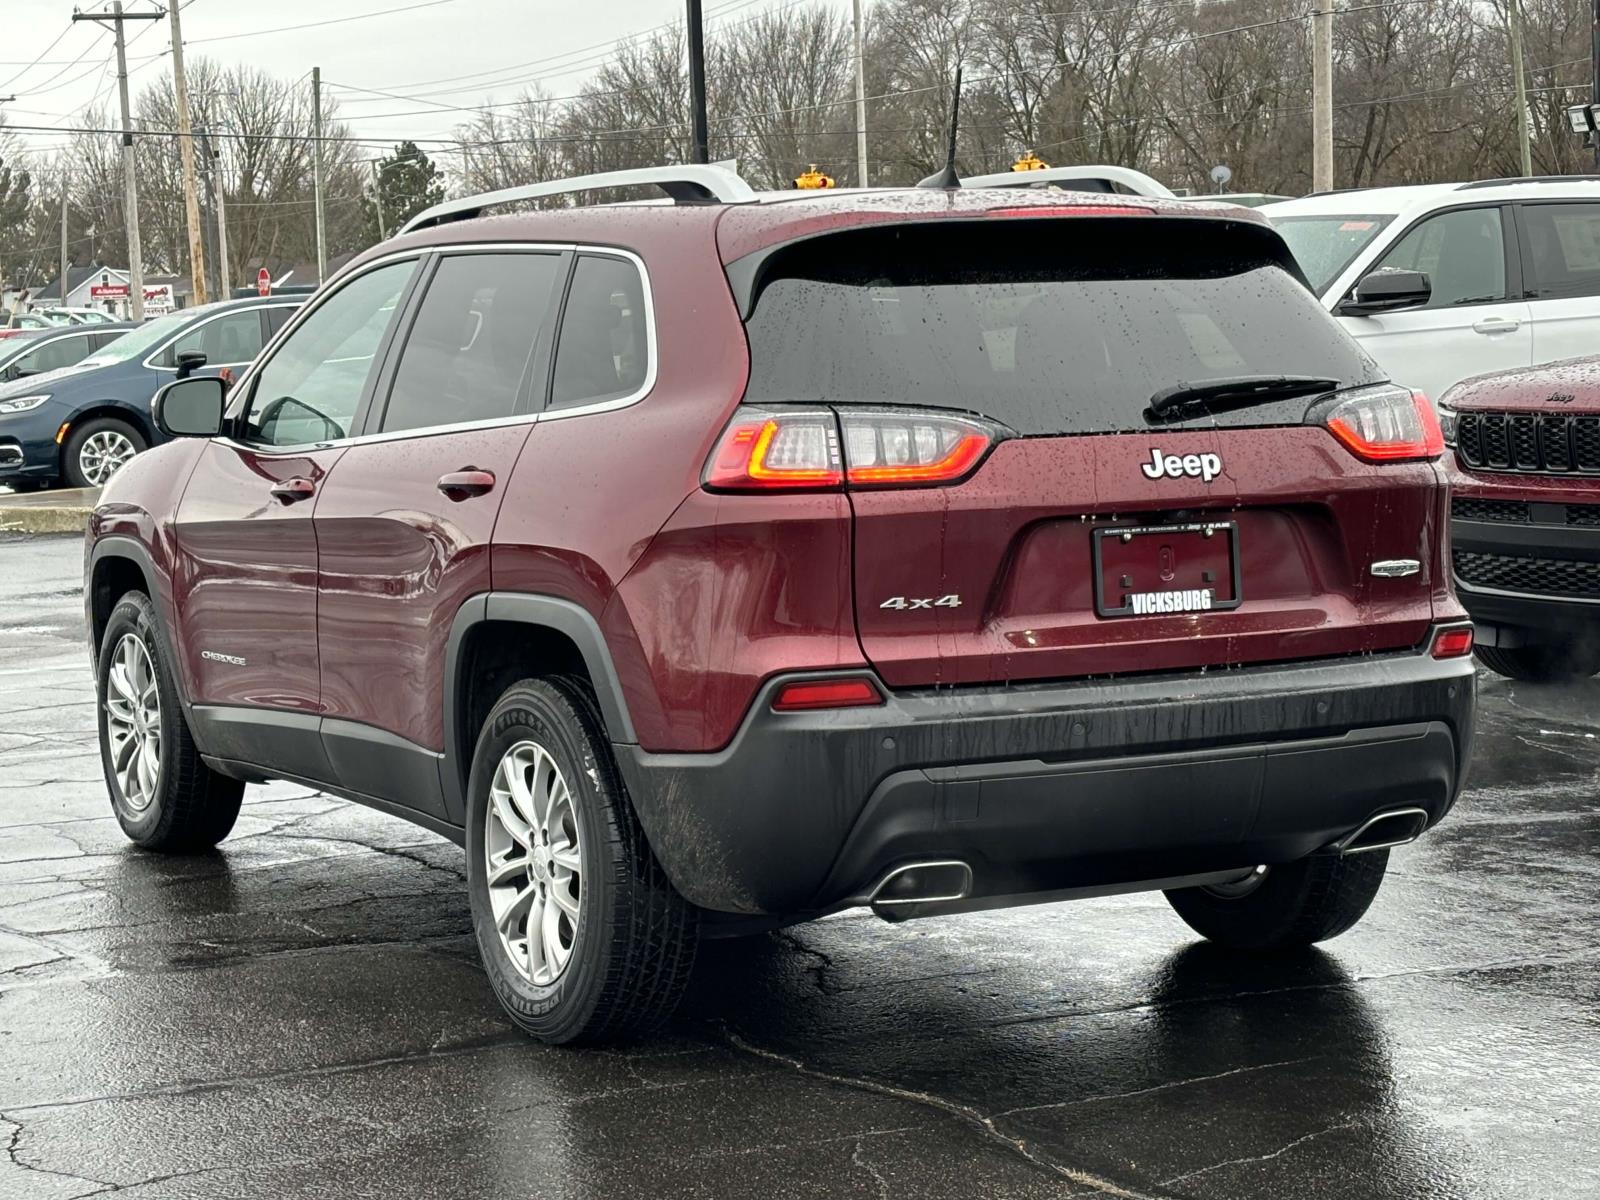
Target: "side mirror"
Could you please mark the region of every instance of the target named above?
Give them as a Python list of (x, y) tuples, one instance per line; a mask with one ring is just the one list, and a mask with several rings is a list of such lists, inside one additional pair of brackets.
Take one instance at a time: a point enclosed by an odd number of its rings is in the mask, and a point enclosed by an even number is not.
[(33, 376), (41, 373), (38, 369), (19, 367), (9, 368), (8, 373), (3, 377), (9, 380), (13, 380)]
[(202, 351), (186, 351), (177, 355), (177, 379), (182, 380), (188, 378), (207, 364), (207, 355)]
[(170, 437), (215, 437), (221, 432), (225, 407), (226, 388), (222, 380), (212, 377), (191, 377), (180, 379), (165, 386), (156, 393), (152, 405), (154, 421), (160, 431)]
[(1366, 315), (1417, 307), (1427, 304), (1432, 295), (1431, 282), (1425, 272), (1386, 268), (1366, 274), (1356, 285), (1352, 297), (1341, 304), (1336, 311), (1340, 315)]

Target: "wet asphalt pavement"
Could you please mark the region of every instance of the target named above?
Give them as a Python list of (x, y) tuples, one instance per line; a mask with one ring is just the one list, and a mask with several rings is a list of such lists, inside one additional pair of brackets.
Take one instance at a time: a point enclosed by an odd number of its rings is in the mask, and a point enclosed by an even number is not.
[(891, 926), (854, 914), (754, 940), (707, 944), (680, 1019), (658, 1039), (612, 1052), (542, 1049), (500, 1018), (470, 941), (460, 850), (408, 824), (290, 785), (251, 787), (236, 830), (215, 855), (173, 860), (132, 850), (109, 814), (95, 743), (92, 681), (82, 638), (79, 542), (0, 537), (0, 1146), (0, 1198), (129, 1197), (1087, 1197), (1241, 1198), (1600, 1197), (1600, 681), (1558, 689), (1482, 678), (1479, 741), (1470, 790), (1442, 828), (1392, 856), (1388, 881), (1365, 921), (1323, 950), (1272, 963), (1233, 958), (1196, 941), (1159, 896), (1117, 898)]

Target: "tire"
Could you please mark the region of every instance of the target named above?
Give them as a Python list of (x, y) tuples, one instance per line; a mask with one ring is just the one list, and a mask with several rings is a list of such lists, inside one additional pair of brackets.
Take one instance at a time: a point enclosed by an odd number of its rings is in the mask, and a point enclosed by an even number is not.
[(1498, 674), (1521, 682), (1555, 682), (1589, 677), (1600, 671), (1600, 644), (1591, 638), (1571, 638), (1559, 642), (1510, 648), (1493, 646), (1474, 646), (1474, 654), (1483, 665)]
[[(97, 659), (98, 730), (103, 770), (116, 817), (128, 839), (149, 850), (178, 853), (208, 850), (226, 837), (237, 819), (245, 785), (211, 770), (201, 759), (185, 719), (173, 669), (157, 627), (153, 605), (143, 593), (129, 592), (117, 603), (108, 620)], [(147, 765), (142, 773), (138, 767), (141, 756)], [(153, 700), (154, 713), (142, 706)]]
[(75, 488), (101, 487), (132, 457), (148, 448), (148, 443), (142, 433), (129, 423), (112, 417), (99, 417), (83, 423), (71, 431), (63, 447), (62, 474), (68, 485)]
[(1355, 925), (1371, 905), (1386, 873), (1388, 849), (1346, 855), (1316, 854), (1288, 864), (1269, 867), (1254, 887), (1241, 891), (1228, 887), (1201, 887), (1171, 890), (1164, 893), (1175, 911), (1192, 929), (1216, 944), (1235, 950), (1268, 952), (1298, 949), (1335, 937)]
[[(477, 942), (492, 989), (511, 1020), (534, 1038), (547, 1043), (591, 1043), (635, 1036), (656, 1027), (673, 1013), (688, 983), (698, 938), (696, 910), (675, 891), (647, 844), (617, 769), (591, 689), (580, 679), (553, 677), (518, 682), (504, 693), (486, 720), (475, 750), (469, 783), (467, 826), (468, 887)], [(537, 940), (526, 936), (530, 915), (540, 924)], [(491, 857), (498, 882), (490, 895)], [(496, 912), (510, 932), (503, 935)]]

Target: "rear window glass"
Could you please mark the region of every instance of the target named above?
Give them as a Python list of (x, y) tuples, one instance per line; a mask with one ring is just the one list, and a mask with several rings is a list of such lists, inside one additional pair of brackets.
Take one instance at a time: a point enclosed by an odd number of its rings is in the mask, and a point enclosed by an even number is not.
[[(1148, 429), (1143, 412), (1154, 394), (1172, 387), (1243, 375), (1308, 375), (1333, 378), (1347, 386), (1380, 380), (1382, 375), (1273, 254), (1278, 242), (1264, 231), (1209, 227), (1199, 222), (1124, 217), (894, 227), (833, 235), (787, 248), (769, 267), (747, 326), (752, 360), (747, 400), (922, 405), (983, 413), (1026, 435)], [(1227, 424), (1270, 423), (1261, 409), (1223, 413)]]

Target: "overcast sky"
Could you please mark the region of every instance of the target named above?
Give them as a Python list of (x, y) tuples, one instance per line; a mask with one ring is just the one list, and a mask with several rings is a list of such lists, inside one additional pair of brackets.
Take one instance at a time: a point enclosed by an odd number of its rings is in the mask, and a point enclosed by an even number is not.
[[(455, 125), (471, 116), (438, 105), (468, 106), (513, 99), (534, 76), (554, 96), (574, 92), (600, 63), (605, 47), (615, 40), (684, 19), (684, 0), (272, 0), (189, 0), (181, 12), (187, 61), (207, 56), (228, 64), (246, 61), (280, 78), (297, 79), (319, 65), (327, 83), (409, 94), (436, 92), (425, 100), (396, 99), (333, 88), (344, 117), (358, 135), (387, 141), (447, 137)], [(16, 102), (0, 105), (8, 125), (71, 126), (97, 98), (114, 115), (116, 94), (111, 35), (97, 24), (69, 21), (75, 3), (85, 11), (110, 10), (110, 0), (0, 0), (0, 96), (16, 95)], [(134, 95), (170, 66), (168, 22), (161, 20), (128, 24), (130, 88)], [(708, 28), (793, 0), (704, 0)], [(62, 144), (61, 136), (28, 132), (24, 144), (40, 151)], [(127, 11), (154, 11), (157, 0), (124, 0)]]

